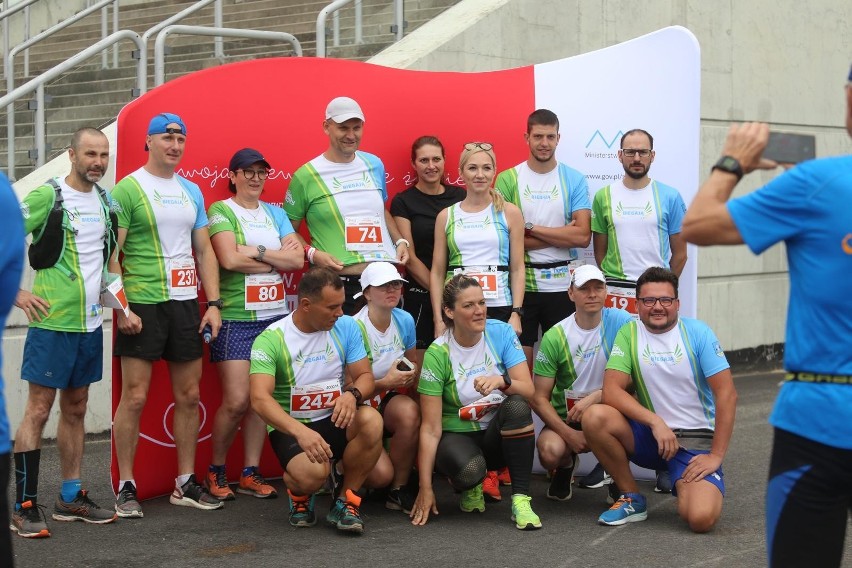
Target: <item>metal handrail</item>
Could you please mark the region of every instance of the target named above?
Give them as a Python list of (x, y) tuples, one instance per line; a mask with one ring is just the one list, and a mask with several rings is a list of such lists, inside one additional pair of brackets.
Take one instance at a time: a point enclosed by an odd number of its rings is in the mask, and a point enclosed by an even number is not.
[[(11, 91), (13, 87), (14, 76), (13, 59), (16, 54), (30, 47), (35, 44), (98, 10), (105, 9), (110, 5), (119, 0), (101, 0), (101, 1), (64, 20), (31, 38), (19, 44), (10, 50), (6, 55), (7, 91)], [(28, 75), (28, 69), (25, 69), (25, 76)]]
[(154, 61), (154, 86), (162, 85), (165, 81), (165, 41), (170, 34), (182, 34), (221, 37), (240, 37), (252, 39), (277, 40), (291, 44), (296, 56), (302, 56), (302, 50), (301, 45), (297, 38), (291, 34), (283, 32), (265, 31), (229, 28), (177, 25), (171, 25), (162, 29), (155, 40)]
[[(144, 49), (146, 49), (150, 38), (165, 28), (179, 21), (210, 4), (215, 2), (214, 11), (214, 27), (218, 28), (222, 28), (223, 24), (222, 17), (222, 0), (199, 0), (199, 1), (171, 17), (163, 21), (149, 29), (141, 36), (143, 43)], [(224, 58), (223, 44), (221, 36), (214, 39), (214, 57), (220, 59)]]
[[(19, 11), (26, 9), (25, 14), (25, 39), (29, 38), (30, 25), (29, 14), (29, 6), (40, 0), (25, 0), (12, 7), (0, 12), (0, 20), (3, 24), (3, 54), (9, 53), (9, 23), (8, 18)], [(25, 66), (28, 67), (28, 50), (25, 54)], [(3, 73), (9, 73), (5, 69)], [(6, 5), (7, 1), (2, 3)]]
[[(16, 88), (0, 98), (0, 109), (5, 107), (9, 117), (14, 115), (14, 102), (33, 91), (37, 93), (36, 97), (35, 138), (37, 146), (37, 168), (45, 164), (45, 126), (44, 115), (45, 109), (44, 98), (44, 84), (54, 79), (87, 59), (118, 42), (124, 39), (129, 39), (135, 43), (140, 52), (140, 56), (137, 62), (137, 83), (140, 93), (144, 93), (146, 88), (146, 79), (147, 67), (145, 52), (141, 38), (137, 33), (130, 30), (120, 30), (60, 63), (24, 84)], [(15, 157), (14, 132), (11, 128), (8, 133), (8, 177), (14, 181)]]
[[(363, 44), (362, 7), (362, 0), (336, 0), (323, 8), (318, 15), (316, 27), (316, 57), (326, 57), (326, 45), (325, 28), (328, 15), (332, 14), (333, 19), (332, 30), (334, 47), (338, 47), (340, 38), (339, 10), (354, 1), (355, 5), (355, 44)], [(405, 24), (403, 10), (403, 0), (393, 0), (394, 12), (394, 24), (391, 31), (396, 35), (396, 41), (402, 40)]]
[(316, 28), (316, 57), (326, 57), (326, 45), (325, 28), (327, 19), (329, 14), (334, 14), (335, 18), (334, 34), (334, 46), (336, 47), (339, 43), (339, 20), (336, 15), (340, 9), (354, 1), (356, 2), (355, 8), (356, 12), (356, 26), (355, 30), (356, 38), (356, 43), (362, 43), (362, 31), (361, 0), (336, 0), (323, 8), (318, 14)]

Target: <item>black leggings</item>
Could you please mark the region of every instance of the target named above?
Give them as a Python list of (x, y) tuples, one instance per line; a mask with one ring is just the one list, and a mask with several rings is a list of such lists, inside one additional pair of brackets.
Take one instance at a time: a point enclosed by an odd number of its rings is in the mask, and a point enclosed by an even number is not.
[(485, 431), (459, 433), (453, 432), (444, 432), (437, 448), (435, 466), (438, 472), (448, 477), (456, 490), (466, 490), (474, 487), (483, 481), (487, 470), (495, 470), (507, 465), (512, 481), (512, 493), (529, 495), (530, 476), (533, 464), (535, 443), (534, 431), (505, 437), (502, 432), (522, 429), (533, 424), (530, 406), (525, 399), (519, 395), (509, 395), (502, 403)]

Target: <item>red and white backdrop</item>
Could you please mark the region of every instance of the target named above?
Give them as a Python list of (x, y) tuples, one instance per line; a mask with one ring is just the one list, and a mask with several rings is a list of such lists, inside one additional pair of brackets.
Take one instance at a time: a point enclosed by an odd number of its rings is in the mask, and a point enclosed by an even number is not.
[[(410, 142), (422, 135), (437, 135), (447, 150), (446, 176), (449, 183), (460, 184), (457, 161), (464, 143), (471, 141), (493, 142), (500, 171), (526, 159), (528, 152), (523, 139), (528, 113), (537, 108), (550, 108), (560, 117), (562, 139), (556, 156), (587, 175), (591, 194), (624, 173), (616, 157), (621, 132), (640, 127), (654, 134), (657, 155), (650, 175), (679, 189), (688, 204), (697, 190), (700, 93), (700, 56), (696, 38), (685, 28), (671, 27), (603, 50), (543, 64), (486, 73), (425, 72), (396, 69), (343, 60), (308, 58), (267, 59), (230, 64), (194, 73), (156, 88), (126, 106), (118, 115), (116, 179), (120, 179), (145, 163), (144, 140), (149, 119), (160, 111), (180, 114), (188, 129), (186, 152), (177, 172), (200, 185), (207, 205), (230, 196), (227, 186), (227, 164), (234, 151), (247, 146), (260, 150), (273, 167), (262, 198), (277, 205), (282, 203), (292, 172), (328, 147), (322, 126), (326, 104), (336, 96), (350, 96), (358, 101), (367, 117), (361, 149), (379, 155), (386, 167), (389, 198), (410, 185), (414, 179), (410, 158)], [(135, 470), (140, 499), (170, 493), (177, 471), (172, 427), (173, 404), (166, 365), (156, 363), (149, 396), (142, 418)], [(221, 399), (218, 376), (205, 351), (196, 471), (202, 474), (210, 461), (212, 421)], [(688, 263), (681, 282), (682, 313), (695, 315), (696, 269), (694, 257)], [(228, 457), (228, 478), (237, 479), (243, 460), (239, 436)], [(267, 477), (280, 474), (280, 467), (267, 446), (260, 468)], [(113, 413), (121, 394), (120, 362), (113, 360)], [(285, 275), (288, 296), (294, 296), (299, 275)], [(115, 488), (119, 477), (114, 454), (111, 472)]]

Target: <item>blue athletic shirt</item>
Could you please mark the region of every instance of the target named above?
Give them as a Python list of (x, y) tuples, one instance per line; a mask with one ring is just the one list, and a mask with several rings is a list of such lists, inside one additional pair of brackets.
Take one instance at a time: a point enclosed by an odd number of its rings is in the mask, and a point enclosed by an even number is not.
[[(7, 317), (14, 303), (19, 287), (23, 268), (24, 248), (24, 226), (19, 203), (5, 175), (0, 172), (0, 213), (4, 229), (0, 234), (0, 336), (5, 328)], [(0, 375), (0, 454), (8, 454), (11, 450), (9, 422), (6, 412), (6, 406), (4, 394), (4, 380)], [(0, 368), (2, 368), (2, 360), (0, 360)]]
[[(852, 155), (805, 162), (779, 176), (763, 187), (745, 196), (729, 202), (728, 209), (744, 241), (756, 255), (776, 243), (784, 240), (789, 264), (790, 286), (784, 357), (786, 370), (852, 376), (852, 231)], [(852, 449), (852, 385), (813, 384), (790, 382), (783, 385), (770, 418), (771, 425), (821, 443), (845, 449)]]

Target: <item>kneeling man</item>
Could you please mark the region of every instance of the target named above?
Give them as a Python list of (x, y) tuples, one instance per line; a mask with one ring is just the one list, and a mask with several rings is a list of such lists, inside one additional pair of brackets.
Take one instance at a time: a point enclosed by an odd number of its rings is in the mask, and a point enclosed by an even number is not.
[(639, 322), (630, 322), (619, 331), (605, 370), (602, 403), (590, 406), (583, 415), (582, 423), (587, 442), (602, 465), (612, 476), (622, 494), (617, 502), (598, 519), (601, 524), (618, 525), (647, 519), (646, 503), (629, 468), (629, 462), (654, 470), (668, 469), (678, 501), (678, 512), (694, 532), (702, 533), (711, 530), (721, 514), (724, 486), (721, 464), (727, 450), (734, 426), (736, 395), (728, 363), (718, 340), (706, 324), (695, 319), (679, 317), (678, 277), (666, 268), (652, 267), (645, 271), (637, 281), (636, 293)]
[[(271, 325), (258, 336), (252, 347), (250, 384), (252, 408), (268, 424), (270, 444), (284, 469), (283, 477), (290, 499), (290, 524), (299, 527), (313, 526), (316, 522), (313, 493), (320, 489), (332, 470), (332, 460), (341, 460), (346, 476), (335, 485), (335, 499), (326, 520), (340, 530), (359, 534), (363, 532), (363, 521), (360, 514), (360, 498), (355, 494), (380, 457), (383, 426), (381, 415), (374, 409), (361, 403), (373, 394), (374, 378), (358, 326), (351, 317), (343, 315), (344, 292), (342, 279), (329, 268), (313, 268), (305, 274), (299, 284), (297, 308), (289, 315)], [(345, 368), (354, 380), (343, 390)]]

